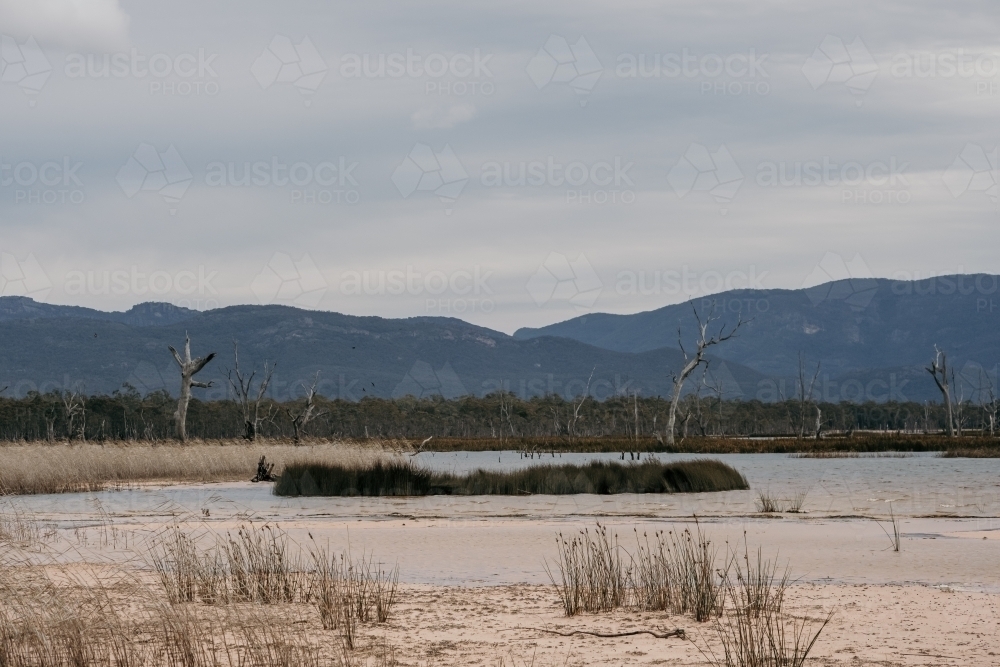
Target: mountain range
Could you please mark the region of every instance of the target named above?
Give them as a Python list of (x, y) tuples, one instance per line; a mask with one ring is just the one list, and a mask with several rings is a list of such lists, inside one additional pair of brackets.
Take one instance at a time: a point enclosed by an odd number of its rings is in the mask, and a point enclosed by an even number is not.
[(446, 317), (387, 318), (354, 316), (274, 305), (229, 307), (200, 312), (162, 303), (142, 303), (123, 313), (41, 303), (26, 297), (0, 297), (0, 386), (8, 385), (7, 395), (22, 396), (32, 390), (74, 389), (109, 394), (127, 383), (142, 392), (178, 390), (178, 371), (167, 346), (181, 347), (190, 333), (194, 357), (215, 351), (218, 356), (198, 378), (213, 381), (213, 387), (195, 394), (208, 399), (226, 396), (226, 373), (233, 365), (233, 340), (238, 339), (243, 369), (277, 361), (271, 392), (279, 401), (298, 395), (319, 371), (319, 389), (325, 396), (356, 400), (366, 397), (482, 395), (503, 388), (523, 396), (557, 393), (570, 398), (589, 390), (597, 398), (637, 391), (642, 395), (669, 394), (671, 373), (683, 363), (677, 332), (689, 353), (694, 347), (698, 318), (709, 322), (709, 334), (741, 324), (735, 337), (710, 349), (708, 372), (694, 375), (687, 387), (732, 398), (771, 400), (795, 396), (801, 359), (807, 386), (816, 374), (814, 392), (827, 401), (933, 400), (940, 397), (926, 370), (937, 346), (948, 354), (960, 396), (979, 401), (995, 383), (1000, 347), (997, 325), (1000, 314), (999, 276), (963, 274), (910, 282), (880, 279), (840, 280), (801, 290), (736, 290), (632, 315), (590, 313), (546, 327), (517, 330), (513, 336)]

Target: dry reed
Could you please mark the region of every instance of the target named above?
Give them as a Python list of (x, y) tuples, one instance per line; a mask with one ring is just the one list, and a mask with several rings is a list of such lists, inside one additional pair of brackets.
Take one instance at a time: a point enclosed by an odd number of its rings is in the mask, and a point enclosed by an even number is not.
[(751, 558), (744, 539), (744, 552), (741, 557), (732, 553), (722, 574), (723, 609), (715, 621), (713, 631), (721, 647), (719, 656), (709, 644), (697, 646), (712, 667), (802, 667), (820, 634), (831, 619), (832, 614), (818, 620), (794, 617), (785, 610), (785, 597), (789, 582), (788, 569), (779, 575), (776, 563), (763, 559), (759, 549), (755, 559)]
[(707, 620), (718, 611), (720, 595), (715, 568), (717, 550), (703, 532), (697, 521), (694, 532), (687, 528), (680, 532), (671, 531), (654, 533), (652, 543), (645, 532), (641, 541), (636, 531), (637, 550), (633, 560), (632, 588), (635, 606), (643, 610), (667, 611), (674, 614), (692, 613), (699, 622)]
[(773, 513), (782, 511), (782, 506), (781, 502), (777, 497), (770, 494), (770, 491), (758, 490), (755, 501), (757, 512), (762, 513)]
[(299, 552), (289, 549), (288, 535), (279, 528), (269, 525), (258, 527), (251, 524), (239, 527), (235, 535), (227, 533), (225, 537), (215, 536), (215, 543), (206, 549), (199, 550), (194, 536), (177, 526), (172, 527), (154, 541), (150, 550), (150, 558), (169, 601), (174, 604), (200, 600), (207, 604), (226, 604), (234, 602), (252, 602), (271, 604), (309, 600), (310, 574)]
[(691, 613), (700, 622), (718, 613), (721, 600), (718, 578), (714, 569), (718, 552), (696, 522), (695, 532), (687, 528), (679, 532), (655, 532), (651, 541), (645, 532), (641, 540), (636, 532), (637, 548), (633, 556), (619, 544), (618, 536), (599, 523), (593, 534), (587, 528), (568, 540), (561, 533), (557, 538), (557, 557), (553, 567), (545, 562), (545, 570), (560, 598), (565, 615), (570, 616), (583, 612), (609, 611), (629, 605), (644, 611), (666, 611), (677, 614)]
[(391, 456), (392, 451), (377, 443), (366, 446), (337, 443), (295, 446), (288, 444), (248, 444), (243, 441), (221, 441), (213, 443), (194, 442), (183, 445), (177, 443), (161, 444), (118, 442), (110, 443), (50, 444), (42, 443), (0, 446), (0, 495), (97, 491), (153, 482), (201, 482), (250, 481), (262, 455), (274, 463), (279, 470), (291, 461), (306, 459), (320, 463), (347, 465), (364, 465)]
[[(4, 568), (0, 573), (0, 665), (7, 667), (357, 667), (396, 667), (395, 650), (384, 640), (374, 645), (370, 661), (343, 647), (331, 654), (323, 649), (330, 644), (310, 634), (290, 608), (268, 612), (271, 607), (254, 604), (236, 604), (223, 607), (184, 603), (170, 604), (140, 582), (127, 577), (110, 586), (95, 571), (82, 574), (60, 569), (58, 582), (37, 566), (29, 568)], [(26, 569), (39, 576), (24, 577)]]
[(593, 534), (587, 529), (580, 531), (578, 535), (567, 539), (560, 533), (557, 538), (557, 557), (554, 568), (558, 571), (558, 578), (546, 561), (544, 568), (551, 582), (558, 592), (566, 615), (573, 616), (583, 611), (588, 612), (609, 611), (625, 605), (630, 572), (622, 557), (616, 533), (609, 536), (606, 526), (599, 524)]
[(358, 623), (386, 623), (396, 601), (398, 584), (398, 565), (389, 571), (380, 563), (376, 563), (372, 555), (364, 556), (357, 560), (352, 559), (349, 552), (334, 555), (328, 548), (314, 543), (310, 551), (314, 566), (312, 590), (324, 629), (337, 629), (346, 649), (354, 649)]

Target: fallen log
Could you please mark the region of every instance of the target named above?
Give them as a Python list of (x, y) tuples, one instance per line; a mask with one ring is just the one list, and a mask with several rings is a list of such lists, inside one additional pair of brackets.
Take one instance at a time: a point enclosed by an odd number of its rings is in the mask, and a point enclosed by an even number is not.
[(681, 639), (686, 638), (685, 632), (682, 628), (677, 628), (672, 631), (663, 634), (648, 630), (641, 630), (618, 633), (604, 633), (581, 630), (576, 630), (569, 632), (564, 632), (542, 628), (532, 628), (540, 631), (567, 637), (581, 634), (604, 638), (614, 638), (648, 634), (659, 639), (664, 639), (676, 637)]

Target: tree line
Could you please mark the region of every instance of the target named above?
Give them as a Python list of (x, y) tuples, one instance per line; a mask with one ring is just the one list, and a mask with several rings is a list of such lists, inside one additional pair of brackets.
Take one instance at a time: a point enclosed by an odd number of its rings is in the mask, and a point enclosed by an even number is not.
[[(522, 399), (513, 394), (500, 392), (480, 397), (470, 396), (447, 400), (441, 397), (388, 399), (367, 397), (356, 402), (319, 396), (280, 403), (265, 397), (256, 405), (238, 400), (201, 401), (192, 397), (187, 405), (186, 436), (205, 439), (306, 438), (388, 438), (421, 439), (433, 437), (513, 439), (527, 437), (575, 437), (662, 438), (671, 410), (671, 397), (614, 396), (601, 401), (586, 397), (569, 400), (557, 395)], [(725, 436), (815, 435), (816, 410), (821, 411), (819, 435), (866, 430), (947, 433), (949, 421), (948, 408), (942, 403), (893, 402), (879, 403), (817, 403), (795, 399), (766, 403), (755, 400), (721, 400), (717, 397), (689, 394), (677, 401), (676, 437)], [(36, 440), (65, 441), (164, 440), (178, 437), (176, 422), (177, 399), (164, 390), (143, 395), (128, 385), (110, 395), (85, 396), (66, 392), (33, 393), (23, 398), (0, 398), (0, 438), (7, 441)], [(990, 434), (992, 417), (984, 406), (967, 403), (952, 407), (951, 423), (966, 433)], [(308, 420), (301, 419), (306, 410), (312, 411)], [(255, 384), (249, 398), (257, 396)]]

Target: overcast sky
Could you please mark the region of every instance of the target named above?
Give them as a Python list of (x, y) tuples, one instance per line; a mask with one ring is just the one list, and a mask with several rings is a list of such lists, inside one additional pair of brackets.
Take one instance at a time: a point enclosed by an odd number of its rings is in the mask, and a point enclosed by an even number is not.
[(154, 299), (200, 309), (246, 303), (281, 303), (351, 314), (393, 317), (450, 315), (507, 332), (592, 312), (636, 313), (733, 287), (796, 288), (850, 275), (910, 278), (957, 272), (999, 272), (1000, 219), (996, 198), (1000, 57), (996, 11), (986, 2), (837, 3), (823, 9), (797, 2), (652, 2), (362, 3), (229, 1), (148, 3), (107, 0), (0, 0), (3, 74), (0, 84), (0, 245), (3, 295), (26, 294), (42, 301), (120, 310)]

